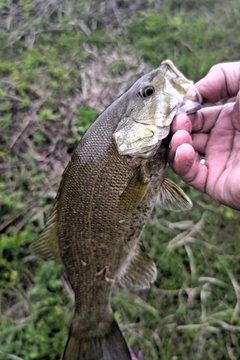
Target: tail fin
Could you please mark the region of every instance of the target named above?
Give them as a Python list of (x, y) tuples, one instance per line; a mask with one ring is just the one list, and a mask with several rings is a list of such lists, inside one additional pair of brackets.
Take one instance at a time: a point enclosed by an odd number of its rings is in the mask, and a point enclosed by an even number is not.
[(131, 356), (124, 338), (121, 332), (117, 323), (113, 318), (107, 329), (103, 334), (99, 333), (97, 336), (89, 333), (82, 334), (73, 329), (73, 325), (71, 327), (63, 358), (63, 360), (131, 360)]

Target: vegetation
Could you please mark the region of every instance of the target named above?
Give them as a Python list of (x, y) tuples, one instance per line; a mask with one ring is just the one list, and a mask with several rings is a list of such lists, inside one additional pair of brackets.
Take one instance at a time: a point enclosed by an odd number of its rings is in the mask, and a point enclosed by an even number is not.
[[(73, 295), (62, 268), (52, 263), (39, 260), (29, 252), (28, 246), (43, 228), (53, 202), (61, 175), (77, 142), (98, 113), (102, 110), (144, 72), (159, 65), (163, 59), (170, 58), (190, 79), (199, 80), (213, 64), (221, 61), (238, 60), (239, 54), (240, 3), (236, 0), (229, 0), (227, 8), (224, 1), (211, 0), (129, 1), (121, 0), (100, 1), (0, 0), (0, 9), (0, 218), (0, 360), (56, 360), (61, 358), (73, 311)], [(139, 359), (238, 359), (240, 352), (239, 344), (240, 326), (239, 241), (236, 235), (240, 232), (239, 213), (214, 203), (207, 197), (180, 183), (193, 201), (195, 207), (189, 212), (176, 214), (157, 207), (144, 233), (143, 242), (158, 265), (158, 279), (149, 291), (122, 291), (116, 286), (112, 302), (113, 309), (127, 340)], [(168, 170), (168, 176), (179, 183), (179, 179)]]

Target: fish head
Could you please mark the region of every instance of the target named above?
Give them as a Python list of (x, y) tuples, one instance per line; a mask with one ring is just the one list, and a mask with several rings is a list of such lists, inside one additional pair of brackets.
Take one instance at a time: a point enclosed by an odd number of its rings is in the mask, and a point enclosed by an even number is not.
[(195, 87), (193, 81), (187, 79), (175, 66), (170, 60), (166, 60), (161, 63), (160, 67), (143, 76), (133, 84), (131, 88), (121, 96), (126, 98), (127, 105), (125, 114), (120, 121), (113, 135), (113, 138), (117, 147), (119, 154), (124, 155), (137, 156), (146, 158), (154, 155), (161, 144), (161, 142), (169, 133), (171, 124), (175, 115), (179, 113), (185, 113), (190, 114), (200, 109), (202, 101), (201, 96)]

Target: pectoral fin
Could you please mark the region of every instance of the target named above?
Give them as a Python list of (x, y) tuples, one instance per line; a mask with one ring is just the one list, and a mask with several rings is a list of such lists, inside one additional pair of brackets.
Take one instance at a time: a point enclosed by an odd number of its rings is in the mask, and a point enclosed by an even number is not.
[(47, 260), (52, 260), (60, 264), (62, 264), (60, 253), (58, 245), (57, 228), (57, 204), (55, 204), (55, 206), (46, 224), (46, 226), (45, 230), (41, 233), (39, 237), (33, 241), (33, 242), (30, 246), (30, 250), (35, 254)]
[(156, 278), (157, 272), (156, 266), (154, 262), (148, 255), (143, 246), (139, 244), (134, 255), (126, 265), (122, 271), (118, 276), (117, 279), (122, 286), (129, 288), (142, 289), (147, 288), (151, 285), (149, 284), (154, 282)]
[(120, 196), (120, 204), (129, 210), (136, 208), (139, 204), (145, 195), (148, 189), (148, 181), (146, 181), (143, 177), (142, 173), (141, 168), (140, 168), (131, 179), (127, 185), (123, 192)]
[(164, 208), (168, 210), (177, 211), (190, 210), (192, 207), (192, 203), (190, 199), (189, 198), (180, 187), (171, 180), (167, 178), (165, 178), (162, 183), (160, 188), (159, 195), (159, 204)]

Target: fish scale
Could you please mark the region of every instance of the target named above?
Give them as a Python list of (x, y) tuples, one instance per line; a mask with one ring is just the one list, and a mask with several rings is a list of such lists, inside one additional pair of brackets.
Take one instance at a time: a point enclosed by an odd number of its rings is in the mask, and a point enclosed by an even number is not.
[(63, 265), (75, 296), (75, 311), (64, 354), (63, 360), (124, 360), (131, 359), (129, 351), (123, 336), (113, 316), (110, 303), (112, 288), (116, 282), (125, 288), (146, 289), (156, 278), (156, 265), (146, 252), (140, 241), (142, 231), (156, 203), (170, 210), (178, 211), (190, 209), (192, 205), (190, 200), (184, 192), (170, 180), (164, 177), (167, 143), (162, 140), (168, 135), (171, 121), (176, 114), (183, 111), (192, 112), (201, 108), (201, 97), (193, 86), (192, 82), (184, 77), (170, 61), (165, 61), (156, 69), (138, 80), (100, 115), (84, 135), (76, 148), (68, 165), (63, 174), (52, 212), (47, 222), (45, 230), (31, 245), (32, 251), (46, 259), (54, 260)]

